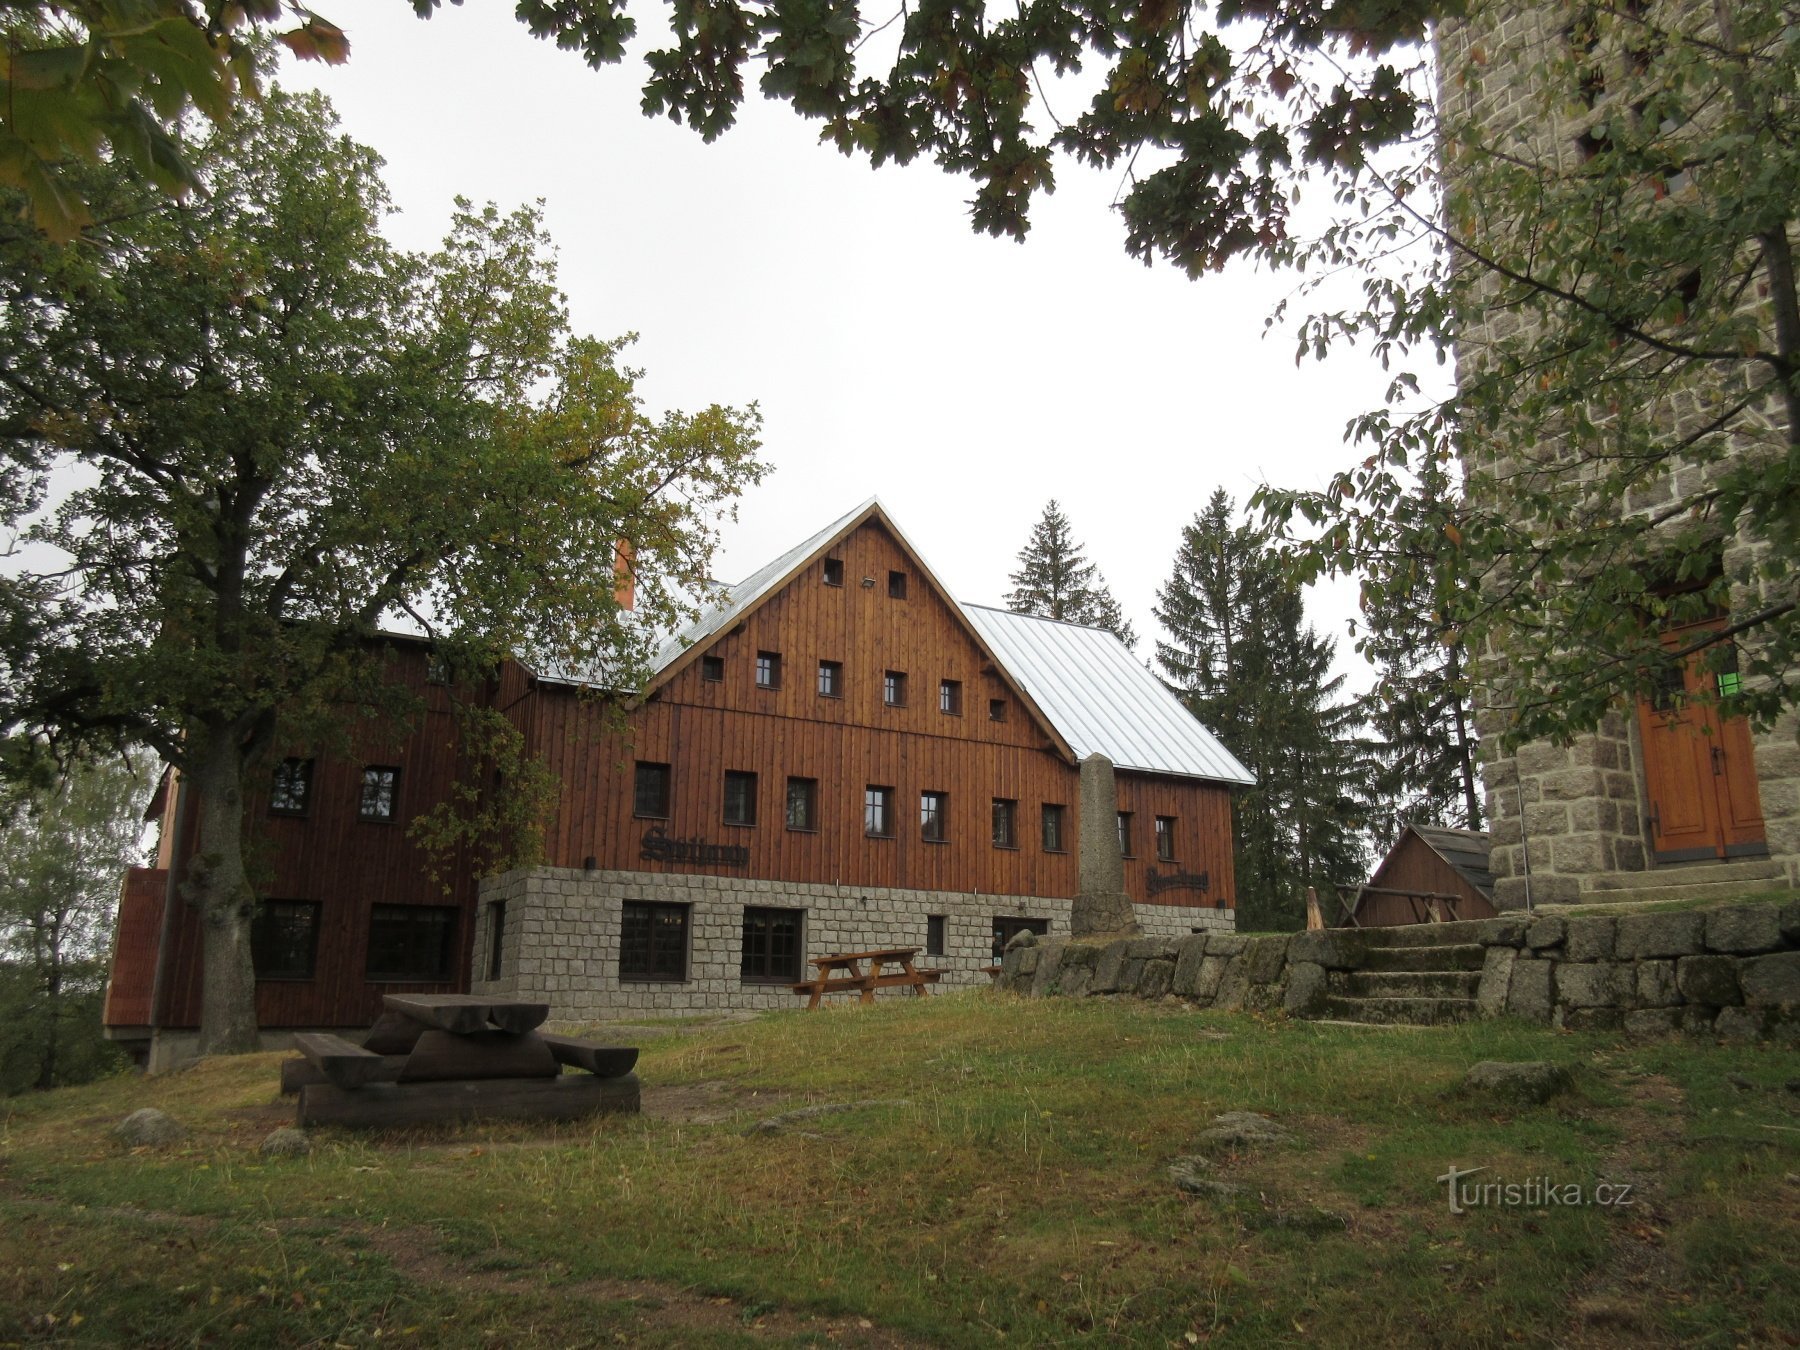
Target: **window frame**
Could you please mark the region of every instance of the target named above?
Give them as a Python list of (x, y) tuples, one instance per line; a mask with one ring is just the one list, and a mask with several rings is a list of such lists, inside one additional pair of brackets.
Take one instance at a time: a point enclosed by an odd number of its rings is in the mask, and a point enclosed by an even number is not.
[(1007, 700), (1003, 698), (989, 698), (989, 722), (1004, 723), (1008, 721), (1007, 710)]
[(944, 678), (940, 680), (939, 695), (939, 711), (941, 715), (961, 717), (963, 713), (962, 681)]
[(1017, 799), (993, 798), (992, 803), (992, 847), (1013, 850), (1018, 850), (1017, 831)]
[(1155, 816), (1156, 859), (1162, 862), (1173, 862), (1177, 860), (1174, 835), (1177, 821), (1176, 816)]
[(840, 588), (844, 586), (844, 563), (842, 559), (833, 557), (828, 557), (823, 560), (823, 568), (822, 577), (824, 585)]
[(891, 708), (906, 708), (907, 704), (907, 672), (895, 670), (885, 670), (883, 680), (883, 706)]
[[(303, 982), (317, 978), (317, 961), (322, 905), (318, 901), (271, 897), (258, 899), (251, 921), (251, 948), (254, 979), (258, 982)], [(267, 935), (266, 921), (270, 908), (277, 906), (306, 909), (308, 922), (304, 970), (286, 970), (268, 971), (259, 957), (259, 950), (266, 952), (272, 941)], [(266, 935), (259, 940), (259, 929)]]
[(923, 841), (942, 844), (948, 842), (949, 793), (936, 790), (925, 790), (920, 792), (920, 836)]
[[(866, 838), (889, 839), (894, 838), (894, 822), (895, 788), (890, 785), (865, 785), (864, 816), (864, 834)], [(882, 828), (875, 828), (878, 823)]]
[[(399, 814), (398, 791), (402, 768), (398, 765), (368, 764), (362, 770), (359, 782), (358, 811), (357, 820), (365, 823), (394, 824)], [(374, 800), (377, 806), (381, 805), (381, 792), (385, 789), (385, 811), (371, 812), (371, 787), (376, 793)], [(370, 775), (386, 775), (385, 784), (378, 779), (372, 783)]]
[(701, 675), (702, 681), (708, 683), (723, 683), (725, 678), (724, 663), (723, 657), (711, 654), (700, 657)]
[(843, 662), (821, 659), (818, 664), (817, 685), (817, 693), (819, 697), (840, 699), (844, 698)]
[[(771, 906), (744, 906), (740, 922), (740, 983), (747, 985), (785, 985), (801, 980), (805, 945), (805, 909)], [(752, 918), (773, 922), (792, 922), (791, 952), (778, 955), (775, 949), (776, 934), (771, 931), (762, 935), (764, 950), (758, 953), (759, 963), (766, 968), (752, 972)]]
[(947, 914), (928, 914), (926, 920), (925, 954), (931, 957), (942, 957), (947, 955)]
[(1068, 852), (1066, 840), (1066, 804), (1058, 803), (1041, 803), (1040, 829), (1043, 852), (1063, 855)]
[[(723, 775), (722, 824), (741, 827), (753, 827), (757, 824), (758, 808), (758, 775), (755, 771), (725, 770)], [(732, 818), (734, 783), (741, 789), (747, 787), (747, 797), (740, 799), (739, 805), (747, 810), (744, 818)]]
[[(784, 801), (784, 816), (785, 828), (789, 831), (815, 833), (819, 832), (818, 801), (819, 779), (791, 775), (787, 777)], [(804, 787), (805, 823), (796, 824), (794, 819), (795, 787)]]
[[(273, 767), (268, 810), (271, 815), (289, 818), (305, 818), (310, 815), (315, 760), (311, 757), (287, 756)], [(295, 780), (299, 783), (298, 804), (288, 804)]]
[(908, 575), (905, 571), (890, 569), (888, 573), (888, 595), (890, 599), (904, 600), (908, 598)]
[(1121, 858), (1131, 858), (1135, 856), (1133, 850), (1133, 822), (1134, 812), (1120, 811), (1116, 813)]
[(782, 686), (782, 656), (780, 652), (764, 650), (758, 650), (755, 660), (755, 687), (763, 690), (778, 691)]
[[(686, 983), (689, 979), (692, 918), (690, 904), (624, 898), (621, 902), (617, 979), (622, 983)], [(657, 919), (678, 918), (680, 922), (664, 932), (675, 932), (679, 950), (679, 969), (676, 973), (658, 966), (659, 949)], [(647, 960), (645, 969), (626, 969), (627, 943), (634, 915), (649, 926), (645, 934), (644, 950)], [(661, 945), (661, 953), (666, 956), (670, 944), (665, 940)]]
[[(365, 946), (364, 978), (371, 983), (394, 984), (437, 984), (454, 982), (460, 911), (456, 906), (405, 904), (376, 904), (371, 906)], [(376, 932), (378, 923), (399, 921), (403, 915), (407, 926), (420, 926), (419, 921), (427, 915), (439, 917), (439, 960), (428, 969), (397, 966), (382, 968), (376, 964), (377, 949)], [(405, 945), (423, 942), (419, 936), (406, 934)]]
[[(672, 810), (672, 768), (671, 764), (652, 761), (635, 761), (634, 773), (633, 818), (665, 820), (670, 819)], [(660, 771), (661, 782), (660, 795), (661, 811), (645, 809), (645, 770)]]

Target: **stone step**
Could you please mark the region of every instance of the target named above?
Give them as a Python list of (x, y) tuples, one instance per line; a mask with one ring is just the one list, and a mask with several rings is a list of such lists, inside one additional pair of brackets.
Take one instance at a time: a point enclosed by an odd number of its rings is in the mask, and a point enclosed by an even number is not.
[(1371, 947), (1367, 949), (1365, 969), (1372, 971), (1479, 971), (1484, 965), (1486, 948), (1479, 944), (1462, 944), (1406, 947)]
[(1637, 905), (1714, 900), (1729, 901), (1753, 894), (1764, 894), (1788, 889), (1783, 878), (1772, 878), (1748, 883), (1741, 881), (1722, 881), (1659, 886), (1637, 890), (1610, 890), (1589, 892), (1578, 904), (1543, 908), (1545, 912), (1564, 912), (1571, 909), (1584, 909), (1601, 905)]
[(1458, 945), (1478, 941), (1484, 925), (1492, 920), (1465, 920), (1433, 924), (1421, 924), (1366, 928), (1355, 930), (1362, 934), (1370, 947), (1409, 947)]
[(1482, 975), (1477, 971), (1414, 971), (1370, 971), (1334, 972), (1329, 986), (1332, 992), (1349, 998), (1424, 1000), (1474, 1000)]
[(1317, 1020), (1339, 1020), (1373, 1024), (1433, 1025), (1470, 1021), (1476, 1018), (1476, 1001), (1472, 998), (1423, 998), (1389, 997), (1372, 998), (1327, 996), (1313, 1016)]
[(1613, 891), (1641, 891), (1683, 886), (1785, 879), (1786, 871), (1784, 865), (1767, 858), (1662, 865), (1645, 871), (1604, 873), (1588, 878), (1588, 890), (1592, 892)]

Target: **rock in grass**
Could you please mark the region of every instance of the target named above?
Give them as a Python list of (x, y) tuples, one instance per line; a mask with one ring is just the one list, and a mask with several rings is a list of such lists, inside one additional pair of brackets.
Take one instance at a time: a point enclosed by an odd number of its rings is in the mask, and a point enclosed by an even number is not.
[(129, 1115), (112, 1129), (112, 1134), (128, 1147), (159, 1147), (176, 1142), (186, 1136), (186, 1129), (161, 1110), (154, 1108), (140, 1108)]
[(273, 1157), (288, 1157), (305, 1156), (312, 1151), (311, 1139), (301, 1130), (293, 1127), (281, 1127), (271, 1132), (260, 1145), (260, 1153)]
[(1227, 1112), (1216, 1117), (1212, 1126), (1199, 1135), (1198, 1142), (1212, 1151), (1233, 1150), (1287, 1142), (1292, 1138), (1291, 1133), (1266, 1116), (1251, 1112)]
[(1541, 1104), (1573, 1087), (1572, 1077), (1565, 1067), (1541, 1061), (1514, 1062), (1486, 1061), (1475, 1064), (1466, 1074), (1462, 1084), (1465, 1091), (1482, 1093), (1521, 1105)]
[(1184, 1192), (1223, 1202), (1234, 1200), (1245, 1194), (1247, 1188), (1240, 1184), (1221, 1180), (1205, 1175), (1211, 1166), (1210, 1160), (1201, 1154), (1175, 1158), (1169, 1165), (1168, 1172), (1178, 1189)]
[(891, 1107), (910, 1107), (911, 1101), (903, 1099), (866, 1099), (847, 1103), (828, 1103), (799, 1108), (779, 1115), (762, 1119), (742, 1132), (746, 1135), (777, 1134), (797, 1124), (832, 1115), (872, 1108)]

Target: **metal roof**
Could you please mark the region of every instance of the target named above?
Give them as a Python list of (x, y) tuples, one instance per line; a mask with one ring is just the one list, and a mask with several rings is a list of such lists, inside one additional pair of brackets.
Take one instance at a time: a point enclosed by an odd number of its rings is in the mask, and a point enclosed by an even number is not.
[(1013, 676), (1028, 691), (1079, 757), (1100, 752), (1118, 768), (1253, 786), (1254, 777), (1111, 632), (964, 603), (963, 612)]
[(1417, 835), (1447, 864), (1484, 895), (1491, 897), (1495, 889), (1495, 880), (1490, 871), (1490, 835), (1486, 832), (1427, 825), (1411, 824), (1407, 828)]

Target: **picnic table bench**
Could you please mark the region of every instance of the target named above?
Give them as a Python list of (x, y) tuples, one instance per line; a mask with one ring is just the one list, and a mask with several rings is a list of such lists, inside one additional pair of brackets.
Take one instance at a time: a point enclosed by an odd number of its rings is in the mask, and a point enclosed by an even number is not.
[[(861, 1004), (873, 1003), (877, 988), (909, 987), (916, 996), (925, 997), (927, 984), (938, 982), (944, 971), (917, 969), (913, 959), (920, 950), (917, 946), (837, 954), (811, 958), (818, 973), (812, 978), (789, 985), (792, 993), (809, 995), (808, 1010), (817, 1008), (825, 994), (858, 991)], [(899, 968), (887, 973), (884, 968), (890, 966)]]
[[(604, 1110), (638, 1110), (637, 1049), (611, 1046), (537, 1031), (549, 1014), (548, 1002), (469, 995), (387, 995), (383, 1012), (362, 1046), (332, 1033), (297, 1033), (293, 1041), (301, 1057), (282, 1064), (282, 1092), (298, 1094), (298, 1123), (387, 1126), (482, 1118), (569, 1119)], [(584, 1071), (565, 1076), (564, 1067)]]

